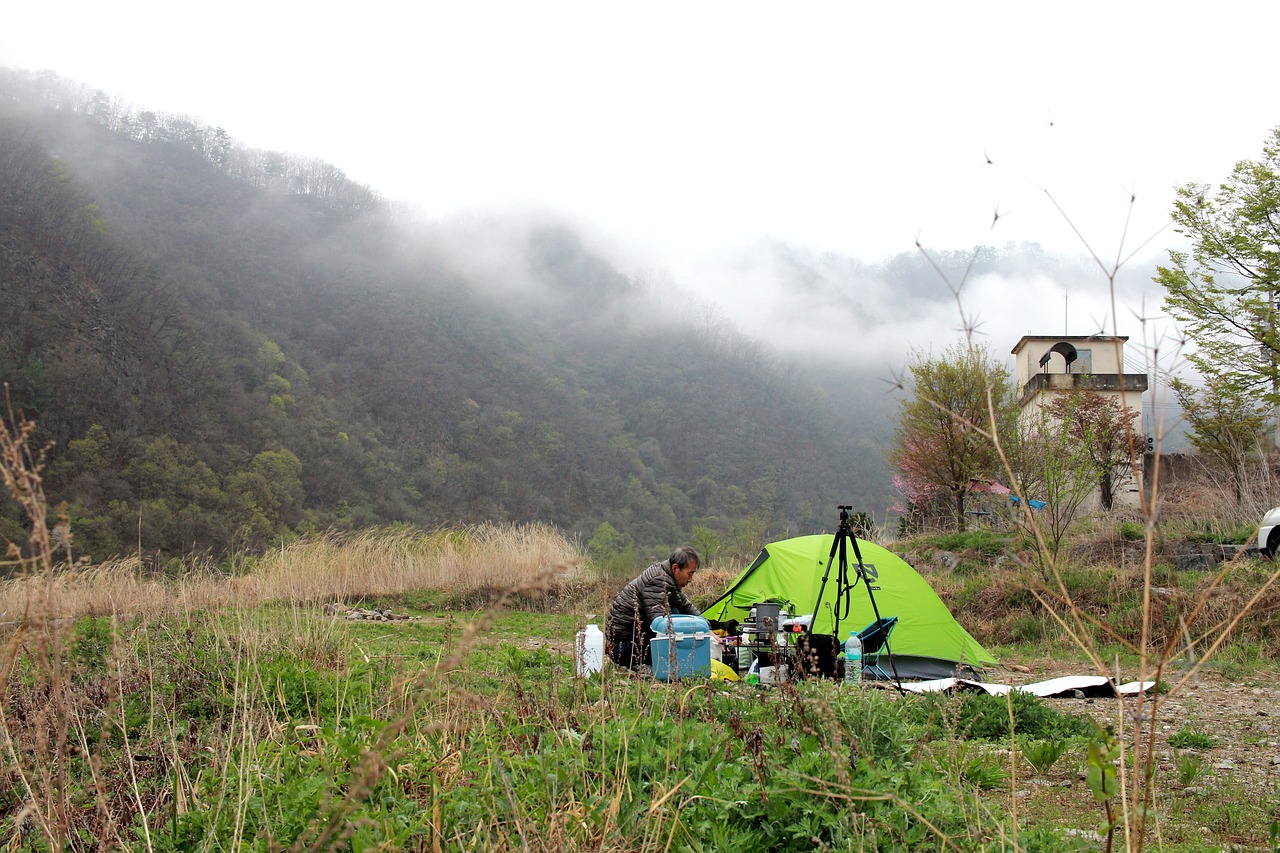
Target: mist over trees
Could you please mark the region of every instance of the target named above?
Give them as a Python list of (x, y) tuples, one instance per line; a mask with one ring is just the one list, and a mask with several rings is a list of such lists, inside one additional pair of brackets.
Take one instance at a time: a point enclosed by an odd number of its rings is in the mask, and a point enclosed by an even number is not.
[[(682, 541), (696, 528), (731, 545), (736, 531), (777, 534), (825, 529), (836, 503), (885, 504), (882, 459), (854, 437), (870, 433), (856, 417), (836, 413), (813, 378), (715, 318), (664, 303), (644, 280), (627, 276), (589, 248), (571, 227), (553, 222), (492, 238), (477, 250), (505, 256), (489, 273), (455, 258), (402, 223), (389, 207), (330, 167), (240, 148), (223, 133), (189, 120), (132, 111), (82, 91), (61, 92), (62, 81), (6, 73), (0, 82), (0, 294), (13, 319), (0, 330), (0, 371), (14, 409), (35, 421), (49, 448), (46, 488), (70, 515), (79, 554), (141, 553), (161, 557), (263, 547), (300, 532), (402, 522), (421, 524), (543, 520), (586, 538), (608, 523), (624, 543), (651, 551)], [(26, 541), (15, 506), (0, 509), (0, 532), (16, 543)], [(845, 376), (837, 376), (831, 388), (857, 395)]]
[[(727, 286), (759, 303), (767, 324), (751, 328), (689, 294), (662, 272), (624, 273), (576, 227), (548, 216), (423, 223), (322, 162), (251, 149), (192, 117), (155, 114), (55, 76), (0, 70), (0, 295), (15, 321), (0, 326), (0, 372), (14, 409), (35, 420), (49, 448), (46, 486), (71, 516), (79, 553), (171, 556), (258, 548), (302, 532), (404, 522), (428, 526), (485, 521), (550, 521), (574, 536), (649, 553), (696, 537), (710, 549), (751, 554), (766, 538), (831, 529), (835, 505), (847, 503), (882, 520), (894, 499), (886, 465), (896, 399), (891, 381), (904, 334), (954, 336), (954, 314), (942, 325), (922, 322), (953, 304), (939, 277), (1053, 270), (1075, 276), (1068, 262), (1029, 246), (895, 257), (876, 264), (767, 241), (740, 257)], [(15, 506), (0, 507), (0, 535), (25, 541)]]

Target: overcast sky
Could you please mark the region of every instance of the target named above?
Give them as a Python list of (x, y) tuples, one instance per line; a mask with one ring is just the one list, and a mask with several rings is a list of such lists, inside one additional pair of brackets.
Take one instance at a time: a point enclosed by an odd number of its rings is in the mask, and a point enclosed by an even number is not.
[[(57, 72), (153, 110), (188, 114), (225, 129), (244, 144), (325, 159), (388, 198), (413, 201), (435, 218), (466, 209), (547, 208), (593, 221), (655, 265), (697, 277), (691, 256), (767, 235), (872, 261), (922, 245), (938, 250), (1028, 240), (1059, 250), (1089, 247), (1108, 260), (1148, 242), (1143, 254), (1158, 258), (1178, 238), (1164, 227), (1175, 184), (1221, 181), (1237, 160), (1257, 157), (1269, 128), (1280, 123), (1274, 95), (1275, 34), (1280, 31), (1280, 4), (1218, 2), (996, 3), (522, 2), (316, 3), (228, 0), (218, 3), (47, 1), (9, 5), (0, 34), (0, 65)], [(1062, 314), (1062, 295), (1050, 293), (1052, 317)]]

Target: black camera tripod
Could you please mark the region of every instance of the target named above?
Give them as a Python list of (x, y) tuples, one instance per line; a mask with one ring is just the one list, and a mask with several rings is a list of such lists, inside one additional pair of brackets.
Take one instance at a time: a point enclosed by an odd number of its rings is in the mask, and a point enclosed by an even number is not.
[[(833, 620), (833, 635), (838, 648), (841, 644), (840, 621), (849, 617), (854, 589), (860, 580), (866, 589), (877, 624), (881, 624), (881, 615), (873, 592), (879, 588), (873, 584), (850, 524), (849, 505), (839, 505), (839, 525), (833, 541), (813, 610), (815, 623), (833, 565), (837, 567), (835, 598), (832, 608)], [(893, 676), (893, 684), (903, 693), (887, 634), (883, 640), (884, 652), (888, 657)], [(847, 555), (847, 544), (851, 546), (857, 562), (855, 575), (850, 580), (850, 568)]]

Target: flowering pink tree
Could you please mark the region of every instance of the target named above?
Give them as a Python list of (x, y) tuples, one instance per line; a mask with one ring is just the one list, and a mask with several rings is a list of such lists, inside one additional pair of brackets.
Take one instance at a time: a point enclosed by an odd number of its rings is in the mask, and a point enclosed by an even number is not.
[(944, 492), (934, 484), (920, 481), (912, 474), (900, 472), (893, 475), (892, 481), (897, 497), (896, 502), (890, 507), (891, 511), (899, 513), (903, 519), (903, 530), (918, 530), (927, 518), (938, 514), (939, 506)]

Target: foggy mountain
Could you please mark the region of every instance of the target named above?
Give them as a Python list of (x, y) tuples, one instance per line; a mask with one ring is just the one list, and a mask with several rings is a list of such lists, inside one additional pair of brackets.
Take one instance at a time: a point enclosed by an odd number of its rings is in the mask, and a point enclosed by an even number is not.
[[(646, 553), (687, 539), (696, 525), (725, 538), (823, 529), (837, 502), (886, 503), (882, 457), (866, 444), (868, 416), (839, 415), (811, 376), (696, 305), (671, 303), (662, 286), (619, 271), (562, 221), (422, 225), (408, 220), (332, 167), (239, 148), (219, 131), (188, 119), (136, 112), (57, 80), (8, 73), (0, 89), (0, 295), (8, 311), (0, 341), (0, 370), (15, 408), (34, 420), (51, 445), (45, 488), (69, 509), (80, 552), (103, 556), (137, 549), (161, 555), (260, 547), (292, 532), (405, 521), (425, 525), (501, 520), (550, 522), (587, 539), (605, 523)], [(25, 541), (16, 507), (4, 504), (3, 534)]]
[[(586, 541), (598, 533), (652, 555), (701, 531), (731, 548), (753, 549), (762, 538), (832, 529), (835, 504), (848, 503), (881, 519), (893, 499), (883, 456), (897, 399), (886, 380), (902, 372), (908, 348), (951, 344), (959, 335), (935, 320), (955, 303), (927, 258), (904, 255), (875, 265), (774, 242), (748, 247), (713, 270), (625, 272), (600, 236), (576, 222), (529, 212), (421, 222), (328, 164), (252, 149), (191, 118), (141, 112), (59, 78), (0, 69), (0, 299), (7, 308), (0, 338), (0, 381), (50, 445), (46, 489), (71, 515), (78, 551), (100, 557), (139, 550), (159, 556), (259, 548), (295, 533), (403, 522), (432, 526), (488, 520), (550, 522)], [(1054, 262), (1029, 247), (984, 251), (969, 272), (972, 285)], [(0, 534), (22, 543), (22, 519), (7, 498), (0, 506)], [(971, 261), (972, 252), (940, 258), (944, 272)]]

